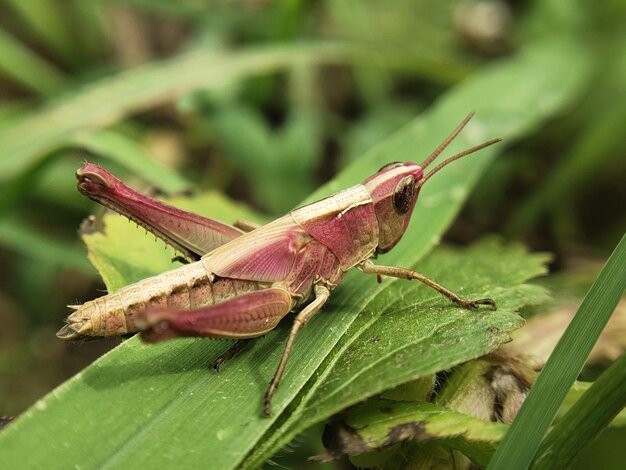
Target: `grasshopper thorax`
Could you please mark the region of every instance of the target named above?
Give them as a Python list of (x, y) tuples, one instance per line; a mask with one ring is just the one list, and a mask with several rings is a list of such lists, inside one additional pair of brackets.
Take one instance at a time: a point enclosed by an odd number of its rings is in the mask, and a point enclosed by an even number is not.
[(365, 180), (363, 184), (371, 196), (379, 226), (379, 237), (377, 253), (386, 253), (398, 243), (404, 234), (408, 225), (420, 190), (423, 185), (430, 177), (449, 164), (456, 160), (500, 141), (499, 137), (470, 148), (447, 159), (424, 175), (424, 171), (461, 131), (473, 116), (473, 111), (457, 127), (422, 164), (410, 163), (391, 163), (384, 166), (376, 173)]

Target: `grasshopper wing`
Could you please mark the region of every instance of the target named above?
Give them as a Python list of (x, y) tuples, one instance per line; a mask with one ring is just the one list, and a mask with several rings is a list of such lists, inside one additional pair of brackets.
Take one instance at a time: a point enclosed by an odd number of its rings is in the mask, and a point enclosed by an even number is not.
[(218, 276), (239, 279), (263, 282), (274, 282), (287, 280), (293, 269), (298, 254), (312, 239), (309, 234), (293, 222), (290, 216), (286, 216), (252, 232), (247, 233), (207, 254), (202, 259), (205, 269)]

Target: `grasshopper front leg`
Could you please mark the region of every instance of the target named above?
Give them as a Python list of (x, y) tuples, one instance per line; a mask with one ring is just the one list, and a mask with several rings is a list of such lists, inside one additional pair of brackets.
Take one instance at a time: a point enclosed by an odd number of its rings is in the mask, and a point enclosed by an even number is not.
[(495, 301), (489, 298), (473, 300), (467, 300), (461, 297), (457, 294), (423, 275), (415, 271), (404, 268), (389, 266), (376, 265), (368, 260), (356, 267), (363, 272), (369, 274), (375, 274), (379, 276), (386, 276), (399, 278), (409, 280), (417, 280), (432, 288), (446, 297), (459, 306), (466, 309), (475, 309), (482, 305), (489, 306), (492, 311), (497, 309)]

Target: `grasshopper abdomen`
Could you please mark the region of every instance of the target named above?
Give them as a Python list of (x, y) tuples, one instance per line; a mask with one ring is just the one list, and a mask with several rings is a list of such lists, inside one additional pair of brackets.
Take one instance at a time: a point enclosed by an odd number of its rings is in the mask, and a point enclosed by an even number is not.
[(247, 280), (220, 278), (207, 271), (202, 262), (195, 262), (143, 280), (112, 293), (85, 303), (68, 317), (68, 325), (57, 335), (64, 339), (77, 339), (81, 336), (119, 336), (139, 331), (142, 324), (142, 315), (149, 309), (191, 310), (209, 306), (264, 287), (262, 283)]

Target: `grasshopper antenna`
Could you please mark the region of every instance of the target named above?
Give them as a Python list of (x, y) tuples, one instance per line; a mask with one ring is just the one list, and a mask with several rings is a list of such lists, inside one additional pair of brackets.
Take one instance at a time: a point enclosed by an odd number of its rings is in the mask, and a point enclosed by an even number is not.
[(420, 166), (424, 169), (449, 145), (458, 135), (472, 118), (476, 114), (472, 110), (465, 118), (449, 136), (432, 152), (430, 156), (425, 159)]
[(432, 176), (444, 167), (456, 160), (473, 153), (492, 145), (501, 142), (503, 138), (495, 138), (466, 150), (455, 155), (445, 160), (436, 166), (421, 179), (417, 182), (416, 187), (419, 188)]
[[(420, 187), (432, 176), (444, 167), (456, 160), (485, 148), (501, 141), (501, 138), (495, 138), (461, 152), (445, 160), (436, 166), (421, 179), (416, 183), (416, 188)], [(427, 167), (458, 135), (475, 114), (472, 110), (467, 116), (457, 127), (435, 150), (421, 165), (423, 169)]]

